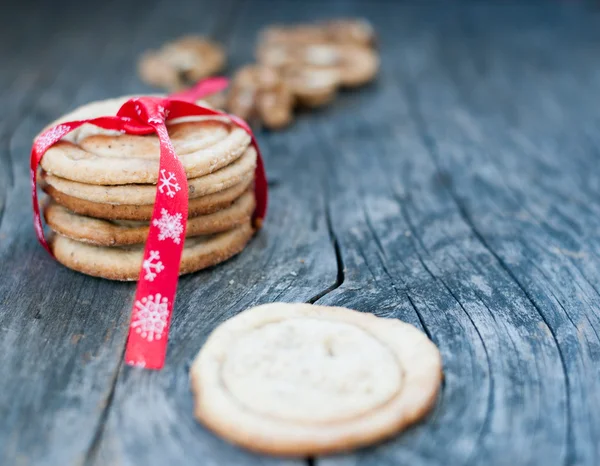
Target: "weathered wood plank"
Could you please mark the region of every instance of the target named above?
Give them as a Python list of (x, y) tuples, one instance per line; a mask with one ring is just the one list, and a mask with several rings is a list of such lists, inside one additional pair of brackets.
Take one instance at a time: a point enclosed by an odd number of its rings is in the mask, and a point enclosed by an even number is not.
[[(598, 139), (580, 120), (598, 121), (598, 112), (587, 96), (596, 94), (600, 86), (598, 63), (590, 59), (598, 52), (600, 16), (571, 10), (546, 13), (545, 27), (532, 20), (525, 32), (518, 25), (481, 31), (478, 25), (493, 15), (497, 20), (503, 12), (491, 8), (486, 11), (475, 9), (465, 18), (474, 41), (457, 42), (456, 59), (446, 62), (447, 75), (456, 84), (453, 96), (465, 106), (456, 129), (462, 128), (471, 150), (459, 153), (440, 150), (440, 164), (444, 170), (449, 164), (459, 167), (452, 189), (462, 204), (464, 217), (525, 291), (549, 326), (560, 348), (568, 387), (567, 460), (568, 464), (596, 464), (600, 455), (597, 439), (600, 423), (591, 413), (600, 411), (600, 341), (597, 336), (600, 325), (600, 277), (599, 258), (598, 183)], [(477, 180), (477, 192), (469, 194), (464, 191), (466, 166), (473, 167), (468, 175)], [(474, 83), (467, 90), (465, 82)], [(473, 48), (475, 40), (482, 45)]]
[[(73, 1), (67, 8), (43, 10), (33, 18), (32, 36), (3, 15), (0, 55), (10, 57), (8, 72), (0, 74), (0, 103), (16, 117), (0, 121), (0, 245), (0, 347), (4, 363), (0, 368), (0, 464), (15, 464), (300, 464), (250, 455), (215, 438), (192, 419), (187, 373), (191, 360), (210, 331), (223, 320), (252, 305), (275, 300), (323, 302), (400, 318), (423, 328), (442, 349), (446, 378), (437, 409), (425, 422), (381, 446), (338, 457), (315, 460), (322, 465), (427, 464), (596, 464), (598, 459), (600, 352), (600, 241), (597, 112), (590, 97), (600, 92), (597, 56), (600, 33), (598, 12), (578, 4), (461, 2), (453, 5), (379, 2), (281, 2), (276, 9), (267, 1), (196, 4), (188, 0), (138, 8), (107, 3), (91, 15)], [(136, 77), (134, 60), (141, 51), (187, 32), (206, 32), (231, 46), (230, 70), (251, 60), (255, 33), (263, 24), (337, 15), (365, 15), (374, 21), (381, 35), (383, 70), (379, 82), (357, 93), (343, 93), (332, 107), (302, 116), (288, 132), (259, 134), (273, 187), (268, 224), (242, 255), (224, 265), (181, 280), (166, 369), (157, 373), (124, 367), (121, 363), (133, 286), (84, 277), (58, 266), (38, 247), (30, 224), (27, 161), (31, 137), (49, 120), (84, 101), (149, 90)], [(10, 54), (10, 43), (23, 40), (21, 54)]]
[[(388, 53), (403, 57), (404, 61), (389, 59), (378, 103), (360, 102), (362, 117), (346, 117), (342, 122), (321, 121), (325, 140), (344, 141), (333, 148), (338, 182), (331, 205), (334, 229), (341, 247), (347, 282), (321, 301), (348, 304), (415, 321), (413, 308), (444, 354), (446, 382), (440, 405), (430, 420), (392, 443), (354, 455), (325, 460), (321, 464), (553, 464), (595, 464), (599, 456), (592, 434), (597, 428), (582, 400), (596, 400), (598, 365), (595, 304), (597, 297), (585, 276), (564, 271), (572, 257), (558, 260), (549, 248), (540, 248), (536, 241), (571, 251), (563, 229), (597, 228), (595, 220), (550, 215), (544, 204), (564, 202), (565, 197), (544, 199), (547, 186), (535, 193), (528, 184), (545, 176), (548, 183), (565, 187), (573, 197), (579, 197), (581, 189), (567, 180), (571, 177), (558, 169), (549, 173), (523, 147), (507, 146), (497, 132), (503, 129), (492, 116), (501, 107), (532, 104), (529, 94), (548, 74), (532, 76), (519, 72), (515, 54), (527, 40), (520, 36), (509, 53), (503, 34), (516, 14), (531, 29), (543, 8), (509, 10), (501, 21), (498, 9), (479, 7), (486, 17), (478, 16), (479, 36), (466, 35), (462, 6), (437, 17), (428, 9), (407, 9), (395, 18), (395, 40), (381, 44), (392, 46)], [(478, 88), (478, 105), (484, 105), (491, 121), (484, 136), (478, 124), (480, 116), (458, 98), (443, 63), (455, 70), (468, 67), (457, 79), (465, 97)], [(531, 225), (525, 242), (518, 209), (529, 197), (529, 209), (545, 211), (539, 223), (563, 221), (562, 231)], [(480, 63), (502, 49), (504, 61), (485, 74), (474, 66), (465, 65), (469, 54), (455, 52), (460, 43), (479, 53)], [(556, 19), (548, 25), (528, 59), (539, 59), (565, 37), (555, 33)], [(568, 121), (546, 121), (540, 103), (528, 115), (545, 129), (538, 141), (549, 140)], [(389, 279), (399, 295), (395, 314), (387, 309), (385, 288)], [(495, 24), (498, 33), (496, 48), (481, 48), (490, 24)], [(564, 152), (554, 150), (545, 161), (560, 166)], [(480, 155), (491, 151), (490, 159), (502, 164), (502, 176)], [(547, 90), (550, 95), (559, 91), (558, 78), (553, 75)], [(585, 185), (596, 179), (579, 169), (577, 179)], [(527, 83), (527, 92), (511, 93), (515, 81)], [(387, 80), (398, 82), (402, 94), (394, 97)], [(502, 92), (493, 84), (501, 70), (505, 72)], [(362, 208), (349, 209), (356, 203), (356, 190), (364, 199)], [(582, 163), (591, 163), (594, 153), (581, 154)], [(599, 239), (582, 234), (595, 250)], [(532, 126), (523, 129), (520, 118), (521, 136), (527, 138)], [(471, 360), (478, 370), (465, 374)], [(597, 85), (588, 84), (587, 92), (593, 94)], [(581, 319), (572, 325), (574, 309)], [(573, 421), (580, 437), (574, 441)], [(354, 291), (373, 277), (375, 282)], [(565, 61), (557, 54), (556, 67)], [(495, 189), (484, 188), (482, 178)], [(485, 354), (476, 351), (482, 343)], [(580, 49), (587, 44), (574, 41)]]

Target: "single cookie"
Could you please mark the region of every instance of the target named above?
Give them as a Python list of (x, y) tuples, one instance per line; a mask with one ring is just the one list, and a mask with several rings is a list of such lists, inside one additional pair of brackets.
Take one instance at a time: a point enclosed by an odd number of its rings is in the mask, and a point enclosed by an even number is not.
[(358, 18), (356, 19), (336, 19), (318, 23), (326, 32), (327, 38), (331, 41), (343, 44), (351, 44), (370, 47), (374, 47), (376, 42), (376, 36), (375, 31), (370, 22), (365, 19)]
[[(52, 251), (58, 261), (67, 267), (89, 275), (114, 280), (133, 281), (138, 279), (143, 260), (143, 245), (122, 247), (110, 247), (94, 246), (70, 239), (57, 234), (52, 236), (49, 243)], [(252, 236), (254, 231), (248, 222), (229, 231), (208, 236), (199, 236), (186, 239), (180, 266), (180, 275), (189, 273), (218, 264), (232, 257), (242, 251)]]
[(280, 129), (290, 124), (292, 120), (292, 112), (294, 104), (293, 94), (276, 69), (258, 65), (249, 65), (240, 69), (233, 78), (231, 89), (228, 96), (227, 107), (229, 111), (243, 119), (251, 122), (258, 121), (268, 128), (273, 129)]
[(335, 98), (340, 81), (339, 71), (330, 69), (322, 69), (314, 67), (300, 66), (302, 67), (291, 67), (283, 69), (281, 73), (286, 83), (291, 90), (297, 103), (301, 106), (314, 108), (328, 104)]
[[(118, 186), (91, 184), (83, 183), (59, 177), (42, 171), (41, 176), (42, 181), (63, 193), (76, 198), (98, 203), (136, 205), (153, 205), (156, 194), (156, 186), (151, 184), (118, 185)], [(207, 175), (196, 178), (188, 179), (188, 196), (190, 200), (224, 190), (242, 182), (253, 176), (257, 162), (257, 152), (252, 146), (245, 150), (243, 155), (230, 164)], [(161, 173), (161, 178), (159, 182), (159, 189), (177, 189), (174, 185), (169, 186), (169, 180), (165, 173)]]
[(194, 396), (196, 417), (210, 429), (230, 441), (255, 451), (270, 454), (302, 457), (327, 454), (371, 444), (391, 436), (423, 417), (433, 407), (442, 379), (442, 366), (439, 351), (426, 335), (412, 326), (395, 319), (385, 319), (347, 309), (301, 304), (272, 303), (247, 310), (220, 325), (210, 336), (193, 363), (190, 376)]
[(225, 64), (225, 53), (222, 47), (218, 44), (202, 37), (187, 36), (165, 45), (160, 49), (144, 53), (138, 64), (139, 75), (143, 81), (150, 85), (173, 91), (191, 86), (202, 79), (220, 72)]
[[(148, 235), (149, 227), (149, 222), (104, 220), (80, 215), (70, 211), (49, 199), (44, 209), (45, 220), (52, 230), (71, 239), (87, 243), (103, 246), (119, 246), (145, 243)], [(246, 192), (229, 207), (211, 214), (188, 218), (186, 236), (191, 237), (216, 233), (230, 230), (240, 225), (250, 222), (255, 206), (255, 200), (252, 192)]]
[(259, 43), (264, 44), (268, 43), (273, 44), (302, 45), (327, 42), (331, 43), (347, 45), (356, 45), (371, 48), (375, 46), (376, 39), (376, 35), (373, 27), (366, 19), (337, 19), (314, 23), (315, 24), (303, 24), (283, 26), (279, 25), (269, 27), (262, 30), (259, 35)]
[[(82, 183), (104, 185), (116, 185), (138, 183), (157, 183), (159, 175), (158, 171), (160, 150), (157, 136), (153, 134), (144, 136), (125, 134), (113, 131), (108, 131), (87, 124), (85, 129), (63, 139), (48, 150), (41, 161), (42, 168), (51, 174)], [(250, 137), (244, 130), (223, 117), (189, 117), (182, 119), (167, 121), (168, 131), (175, 150), (185, 169), (188, 178), (199, 177), (213, 172), (230, 164), (244, 153), (250, 142)], [(87, 107), (96, 111), (102, 104)], [(113, 98), (107, 106), (115, 105)]]
[[(60, 117), (45, 127), (42, 132), (52, 127), (64, 122), (95, 118), (103, 116), (114, 116), (125, 102), (133, 98), (141, 97), (144, 95), (127, 95), (100, 101), (94, 101), (79, 107)], [(89, 135), (98, 134), (121, 134), (118, 132), (111, 132), (89, 124), (85, 124), (69, 133), (63, 140), (75, 142)], [(213, 96), (207, 96), (205, 100), (200, 100), (196, 101), (197, 104), (213, 108), (217, 108), (211, 100)], [(146, 94), (143, 96), (158, 97), (166, 97), (162, 94)]]
[[(59, 191), (47, 183), (42, 183), (42, 189), (59, 204), (76, 213), (87, 216), (111, 220), (122, 220), (147, 221), (151, 220), (154, 204), (137, 205), (97, 203), (70, 196)], [(190, 199), (188, 203), (188, 216), (192, 217), (209, 214), (228, 207), (253, 185), (254, 175), (251, 173), (239, 183), (222, 191)]]
[(375, 51), (363, 46), (323, 42), (298, 45), (267, 43), (258, 48), (258, 57), (260, 62), (266, 65), (292, 73), (298, 76), (308, 75), (310, 71), (328, 72), (331, 77), (329, 81), (334, 81), (333, 86), (356, 87), (365, 84), (374, 79), (377, 74), (379, 66), (379, 58)]

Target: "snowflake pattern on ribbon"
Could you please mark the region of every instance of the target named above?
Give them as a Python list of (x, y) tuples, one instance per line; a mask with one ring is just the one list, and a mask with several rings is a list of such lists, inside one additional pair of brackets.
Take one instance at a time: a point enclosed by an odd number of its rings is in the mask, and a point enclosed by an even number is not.
[(150, 342), (161, 339), (167, 327), (169, 313), (168, 300), (166, 297), (162, 297), (160, 292), (143, 298), (135, 303), (135, 314), (132, 320), (131, 327), (143, 338)]
[(57, 125), (41, 135), (37, 138), (36, 143), (39, 148), (39, 152), (46, 152), (51, 145), (54, 144), (55, 138), (62, 137), (69, 132), (69, 128), (65, 125)]
[[(170, 197), (173, 198), (177, 192), (181, 189), (179, 184), (176, 179), (174, 172), (168, 172), (164, 169), (160, 169), (160, 184), (158, 188), (160, 192), (165, 194)], [(166, 193), (164, 192), (166, 188)]]
[(175, 244), (180, 244), (181, 240), (181, 236), (183, 232), (182, 217), (181, 213), (175, 213), (174, 215), (170, 215), (167, 210), (163, 208), (161, 211), (161, 218), (153, 220), (153, 225), (159, 228), (160, 232), (157, 238), (162, 241), (168, 238), (171, 238)]
[(42, 237), (44, 236), (43, 227), (42, 227), (40, 215), (36, 213), (34, 213), (34, 227), (36, 231), (36, 233), (38, 237)]
[(145, 274), (144, 278), (149, 281), (153, 281), (157, 274), (164, 270), (164, 266), (160, 259), (160, 255), (159, 251), (151, 250), (147, 259), (143, 262), (142, 266), (146, 274)]

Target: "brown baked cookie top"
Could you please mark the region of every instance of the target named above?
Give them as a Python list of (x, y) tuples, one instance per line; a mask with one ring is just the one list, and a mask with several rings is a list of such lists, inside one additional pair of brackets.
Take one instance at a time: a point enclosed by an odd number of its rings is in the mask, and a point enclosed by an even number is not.
[(225, 52), (220, 45), (203, 37), (187, 36), (166, 44), (157, 50), (147, 51), (141, 58), (138, 64), (138, 69), (141, 79), (148, 84), (157, 87), (170, 91), (179, 90), (192, 85), (202, 79), (220, 72), (225, 64)]
[(249, 65), (238, 70), (233, 79), (228, 96), (227, 107), (230, 112), (252, 123), (258, 122), (271, 129), (281, 128), (291, 123), (294, 100), (291, 90), (279, 72), (275, 69), (266, 66), (256, 65)]

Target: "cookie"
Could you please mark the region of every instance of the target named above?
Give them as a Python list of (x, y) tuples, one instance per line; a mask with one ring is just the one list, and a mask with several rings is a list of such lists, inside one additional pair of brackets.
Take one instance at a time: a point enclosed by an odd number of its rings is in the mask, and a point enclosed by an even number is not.
[(329, 73), (330, 81), (334, 81), (334, 86), (351, 87), (361, 86), (374, 79), (377, 74), (379, 66), (379, 58), (375, 51), (366, 47), (349, 44), (323, 43), (300, 44), (263, 44), (258, 51), (259, 61), (265, 65), (291, 72), (299, 76), (309, 76), (311, 72), (321, 71)]
[(423, 417), (434, 405), (442, 380), (441, 354), (426, 335), (412, 326), (395, 319), (385, 319), (347, 309), (301, 304), (272, 303), (247, 310), (220, 325), (210, 336), (191, 366), (190, 377), (197, 419), (210, 429), (231, 442), (261, 453), (303, 457), (328, 454), (372, 444), (391, 436)]
[(191, 86), (202, 79), (220, 72), (224, 67), (226, 58), (224, 50), (219, 44), (202, 37), (186, 36), (165, 45), (159, 49), (146, 52), (142, 56), (138, 64), (138, 71), (142, 80), (150, 85), (172, 91), (179, 90)]
[[(148, 221), (152, 218), (153, 204), (138, 205), (97, 203), (70, 196), (59, 191), (50, 185), (43, 183), (41, 188), (59, 204), (78, 214), (99, 218), (113, 220), (121, 220)], [(188, 216), (191, 217), (213, 213), (229, 206), (253, 184), (254, 174), (250, 174), (239, 183), (222, 191), (190, 199), (188, 205)]]
[(290, 124), (292, 120), (292, 112), (294, 104), (294, 96), (282, 77), (275, 69), (258, 65), (250, 65), (242, 68), (237, 72), (232, 81), (231, 89), (228, 95), (227, 107), (230, 112), (248, 121), (253, 122), (257, 121), (266, 127), (272, 129), (280, 129)]
[(265, 29), (260, 33), (260, 41), (264, 43), (268, 42), (272, 43), (287, 44), (309, 44), (317, 42), (331, 42), (345, 44), (353, 44), (363, 46), (372, 47), (375, 45), (376, 37), (374, 29), (370, 23), (364, 19), (336, 19), (312, 24), (303, 24), (287, 26), (272, 26)]
[[(56, 234), (51, 238), (49, 243), (52, 251), (58, 261), (67, 267), (85, 274), (113, 280), (133, 281), (138, 279), (143, 260), (143, 245), (120, 247), (107, 247), (90, 245)], [(225, 232), (207, 236), (198, 236), (186, 239), (180, 266), (180, 275), (197, 271), (220, 263), (232, 257), (242, 251), (252, 236), (254, 231), (249, 222)]]
[[(158, 182), (159, 153), (159, 142), (157, 136), (153, 134), (144, 136), (124, 134), (87, 125), (86, 127), (56, 144), (48, 150), (42, 160), (41, 165), (44, 170), (53, 175), (82, 183), (102, 185), (117, 185), (139, 183), (154, 183)], [(168, 131), (175, 150), (185, 169), (188, 178), (204, 176), (230, 164), (242, 155), (250, 143), (250, 136), (241, 128), (222, 117), (209, 118), (205, 117), (191, 118), (168, 121)]]
[[(50, 174), (42, 171), (41, 176), (42, 181), (63, 193), (76, 198), (98, 203), (137, 205), (144, 205), (153, 204), (156, 196), (156, 186), (151, 184), (106, 185), (90, 184), (74, 181)], [(253, 176), (257, 161), (257, 154), (253, 146), (245, 149), (243, 155), (230, 164), (205, 176), (188, 179), (188, 195), (190, 200), (226, 189), (242, 182)]]
[[(159, 142), (155, 135), (142, 136), (125, 134), (109, 134), (92, 134), (81, 139), (75, 144), (68, 141), (62, 141), (51, 147), (46, 153), (41, 163), (42, 168), (49, 173), (59, 177), (88, 184), (107, 185), (117, 185), (139, 183), (154, 183), (158, 182), (159, 152)], [(198, 121), (190, 121), (168, 125), (170, 136), (176, 152), (184, 167), (188, 178), (204, 176), (230, 164), (244, 153), (250, 142), (250, 136), (241, 128), (226, 121), (217, 119), (205, 119)]]
[(318, 69), (326, 70), (337, 71), (339, 78), (339, 82), (342, 87), (355, 87), (363, 85), (374, 79), (377, 74), (379, 66), (379, 60), (377, 54), (372, 50), (368, 48), (354, 45), (326, 44), (313, 44), (305, 47), (302, 51), (302, 62), (310, 67), (318, 67)]
[[(126, 96), (122, 96), (101, 101), (96, 101), (80, 106), (55, 120), (44, 128), (42, 132), (52, 127), (64, 122), (95, 118), (103, 116), (116, 115), (118, 111), (124, 103), (133, 98), (141, 97), (143, 95), (130, 95)], [(84, 135), (110, 133), (109, 131), (101, 129), (93, 125), (86, 124), (76, 129), (62, 139), (74, 142), (85, 137)], [(221, 102), (216, 98), (213, 102), (213, 97), (217, 94), (213, 94), (202, 100), (197, 101), (195, 103), (213, 108), (222, 108), (215, 105)], [(158, 97), (166, 97), (162, 94), (146, 94), (143, 96)], [(117, 131), (112, 133), (119, 134)]]
[[(145, 243), (149, 229), (149, 222), (104, 220), (77, 214), (70, 211), (49, 199), (44, 209), (44, 215), (46, 222), (52, 230), (62, 235), (75, 240), (102, 246), (119, 246)], [(229, 207), (210, 214), (188, 218), (186, 236), (191, 237), (222, 232), (250, 222), (255, 206), (254, 196), (252, 192), (246, 192)]]
[(338, 70), (323, 69), (302, 66), (300, 67), (291, 67), (284, 69), (281, 73), (292, 92), (298, 105), (305, 107), (319, 107), (328, 104), (336, 97), (340, 80)]
[(351, 44), (369, 47), (374, 47), (376, 42), (376, 34), (374, 29), (370, 22), (365, 19), (357, 18), (359, 19), (335, 19), (323, 22), (318, 24), (326, 31), (327, 39), (337, 43), (346, 44)]

